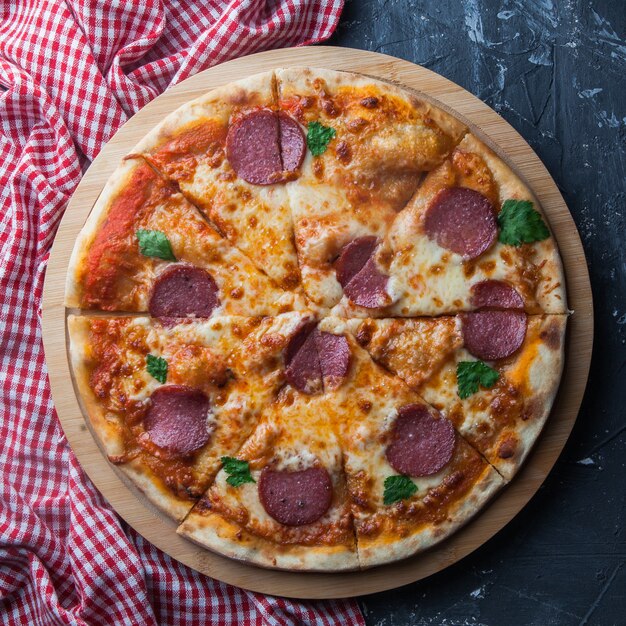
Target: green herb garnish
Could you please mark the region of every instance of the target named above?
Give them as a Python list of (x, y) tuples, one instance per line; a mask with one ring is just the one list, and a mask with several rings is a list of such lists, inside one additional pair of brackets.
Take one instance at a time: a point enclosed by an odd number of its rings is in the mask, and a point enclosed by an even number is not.
[(335, 129), (330, 127), (325, 126), (318, 122), (310, 122), (308, 125), (307, 137), (306, 138), (308, 148), (314, 156), (318, 156), (322, 154), (326, 151), (329, 142), (335, 137), (336, 133)]
[(384, 484), (384, 492), (383, 501), (384, 505), (390, 505), (396, 502), (409, 498), (417, 491), (417, 487), (413, 481), (408, 477), (403, 475), (393, 475), (386, 478)]
[(154, 257), (171, 261), (177, 261), (174, 255), (169, 241), (167, 237), (163, 232), (155, 230), (149, 230), (139, 229), (136, 233), (141, 254), (148, 257)]
[(504, 202), (501, 211), (497, 218), (500, 229), (499, 240), (501, 243), (519, 246), (523, 243), (529, 243), (544, 240), (551, 235), (540, 214), (533, 207), (533, 203), (526, 200), (517, 200), (509, 199)]
[(160, 357), (149, 354), (146, 357), (146, 365), (148, 373), (161, 383), (164, 384), (166, 383), (168, 368), (168, 364), (166, 360)]
[(465, 399), (478, 391), (479, 387), (490, 388), (494, 386), (499, 377), (498, 371), (488, 366), (482, 361), (462, 361), (457, 364), (457, 380), (458, 394), (461, 399)]
[(247, 461), (237, 459), (232, 457), (225, 456), (220, 458), (224, 469), (228, 475), (226, 482), (233, 487), (237, 487), (245, 483), (255, 483), (256, 481), (252, 477), (250, 473), (249, 464)]

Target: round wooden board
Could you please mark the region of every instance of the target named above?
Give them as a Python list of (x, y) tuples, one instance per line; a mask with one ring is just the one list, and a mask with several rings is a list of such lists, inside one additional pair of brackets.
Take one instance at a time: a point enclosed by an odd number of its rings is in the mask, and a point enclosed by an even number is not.
[[(46, 276), (43, 305), (43, 338), (54, 402), (68, 440), (84, 470), (121, 517), (148, 540), (174, 558), (207, 575), (250, 590), (289, 597), (310, 598), (338, 598), (382, 591), (422, 579), (462, 559), (502, 529), (535, 494), (560, 454), (573, 427), (585, 389), (592, 350), (593, 328), (592, 297), (584, 252), (574, 222), (556, 186), (544, 166), (523, 138), (487, 105), (457, 85), (423, 67), (378, 53), (331, 47), (312, 47), (270, 51), (234, 60), (198, 74), (167, 91), (129, 120), (103, 149), (84, 176), (68, 206), (54, 242)], [(524, 178), (539, 199), (556, 236), (565, 266), (569, 306), (574, 312), (570, 319), (566, 350), (566, 365), (561, 387), (548, 423), (527, 463), (510, 485), (477, 517), (454, 536), (425, 553), (399, 563), (362, 572), (335, 574), (307, 574), (264, 570), (218, 556), (176, 535), (174, 522), (162, 517), (109, 463), (96, 444), (86, 424), (74, 390), (67, 354), (66, 311), (63, 303), (66, 271), (74, 242), (107, 179), (125, 154), (172, 110), (215, 87), (275, 67), (300, 65), (352, 71), (366, 74), (413, 88), (463, 119), (491, 148), (505, 147), (505, 159)]]

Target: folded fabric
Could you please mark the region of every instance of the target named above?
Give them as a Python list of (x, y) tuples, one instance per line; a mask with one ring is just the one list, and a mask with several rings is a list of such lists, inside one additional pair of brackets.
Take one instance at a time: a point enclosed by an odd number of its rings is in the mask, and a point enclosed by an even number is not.
[(264, 49), (309, 44), (327, 39), (336, 27), (343, 0), (234, 0), (228, 3), (215, 0), (144, 0), (135, 3), (104, 0), (20, 0), (0, 4), (0, 203), (0, 360), (0, 564), (0, 621), (4, 624), (342, 624), (364, 623), (355, 601), (294, 602), (247, 592), (210, 579), (170, 559), (125, 525), (104, 501), (81, 470), (64, 437), (52, 403), (41, 341), (40, 307), (46, 263), (59, 220), (86, 167), (125, 120), (169, 86), (219, 62)]

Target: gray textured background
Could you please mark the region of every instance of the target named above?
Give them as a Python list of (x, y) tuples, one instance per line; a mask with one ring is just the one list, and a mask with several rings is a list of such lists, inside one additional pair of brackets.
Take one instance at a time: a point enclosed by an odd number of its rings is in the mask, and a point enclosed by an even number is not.
[(595, 345), (591, 376), (581, 414), (565, 451), (547, 481), (525, 510), (492, 540), (462, 562), (427, 580), (390, 592), (365, 597), (361, 603), (369, 625), (513, 625), (626, 624), (626, 546), (624, 528), (626, 513), (626, 224), (626, 1), (478, 0), (348, 0), (338, 29), (330, 44), (378, 51), (413, 61), (442, 74), (488, 103), (520, 132), (543, 160), (562, 192), (581, 233), (592, 279), (596, 320)]

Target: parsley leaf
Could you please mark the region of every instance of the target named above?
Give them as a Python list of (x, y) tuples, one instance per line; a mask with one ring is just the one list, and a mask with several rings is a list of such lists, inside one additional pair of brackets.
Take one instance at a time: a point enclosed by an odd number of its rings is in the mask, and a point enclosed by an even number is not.
[(249, 482), (253, 483), (257, 482), (251, 476), (248, 462), (231, 457), (223, 456), (221, 460), (224, 469), (229, 476), (226, 481), (231, 486), (236, 487)]
[(502, 209), (497, 218), (500, 229), (499, 241), (505, 244), (509, 244), (515, 246), (519, 246), (523, 243), (530, 243), (543, 240), (550, 236), (549, 231), (541, 216), (533, 207), (533, 203), (526, 200), (520, 200), (508, 199), (503, 204)]
[(155, 230), (150, 230), (138, 229), (136, 234), (139, 244), (141, 254), (145, 256), (159, 258), (164, 260), (177, 261), (172, 250), (171, 245), (167, 237), (163, 232)]
[(318, 122), (310, 122), (308, 125), (307, 137), (306, 138), (308, 148), (314, 156), (318, 156), (322, 154), (326, 151), (328, 144), (336, 134), (335, 128), (325, 126)]
[(146, 367), (149, 374), (162, 384), (166, 383), (168, 368), (168, 364), (166, 360), (160, 357), (149, 354), (146, 357)]
[(409, 498), (417, 491), (417, 487), (413, 481), (408, 477), (403, 475), (391, 475), (386, 478), (384, 484), (384, 490), (383, 501), (384, 505), (389, 505), (402, 500)]
[(490, 388), (494, 386), (499, 377), (498, 371), (488, 366), (482, 361), (462, 361), (457, 364), (457, 380), (458, 394), (461, 399), (465, 399), (478, 391), (479, 387)]

